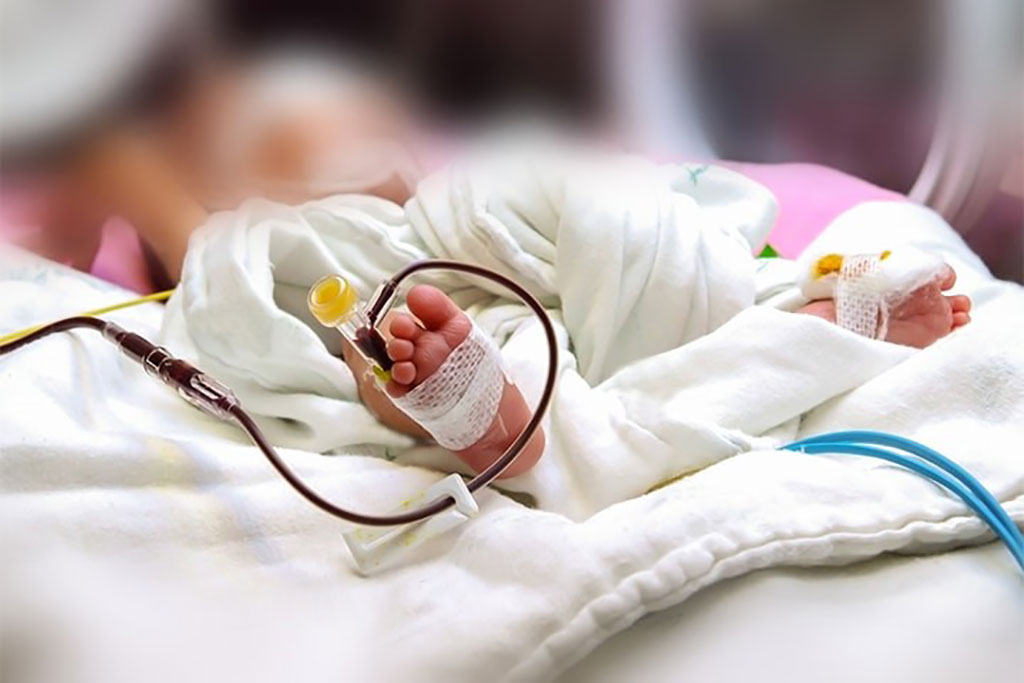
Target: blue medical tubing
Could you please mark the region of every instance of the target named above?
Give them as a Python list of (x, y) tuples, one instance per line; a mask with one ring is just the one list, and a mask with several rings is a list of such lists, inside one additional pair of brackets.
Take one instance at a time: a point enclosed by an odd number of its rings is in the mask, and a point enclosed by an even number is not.
[[(929, 448), (904, 438), (878, 432), (852, 431), (816, 436), (786, 445), (783, 449), (814, 454), (839, 453), (879, 458), (905, 467), (956, 494), (988, 525), (1004, 543), (1020, 567), (1024, 571), (1024, 543), (1019, 530), (991, 494), (972, 476), (961, 467)], [(926, 460), (925, 462), (877, 445), (880, 442), (895, 444), (891, 448), (903, 447)], [(948, 470), (942, 467), (949, 464)]]
[(1024, 538), (1015, 524), (992, 494), (972, 475), (957, 463), (925, 445), (903, 437), (882, 432), (866, 430), (850, 430), (810, 437), (791, 444), (790, 447), (797, 447), (804, 444), (815, 443), (843, 443), (879, 445), (908, 452), (929, 462), (944, 470), (967, 486), (990, 510), (993, 516), (999, 518), (1014, 538), (1017, 546), (1024, 552)]
[[(833, 435), (822, 435), (803, 440), (793, 445), (798, 447), (810, 443), (834, 443), (857, 444), (872, 443), (886, 445), (892, 448), (902, 448), (936, 465), (965, 485), (976, 496), (976, 500), (987, 508), (990, 516), (985, 521), (991, 524), (990, 519), (998, 519), (1007, 535), (1001, 537), (1016, 556), (1024, 554), (1024, 538), (1017, 527), (991, 493), (986, 489), (969, 473), (956, 463), (924, 445), (905, 438), (885, 433), (868, 431), (838, 432)], [(837, 439), (847, 439), (842, 442)]]
[(975, 497), (961, 482), (939, 469), (910, 457), (877, 447), (847, 443), (821, 443), (802, 446), (799, 451), (812, 454), (824, 454), (833, 453), (859, 455), (879, 458), (905, 467), (946, 488), (961, 497), (968, 506), (986, 522), (1007, 546), (1017, 562), (1024, 570), (1024, 550), (1015, 541), (1009, 529), (998, 519), (992, 515), (990, 510)]

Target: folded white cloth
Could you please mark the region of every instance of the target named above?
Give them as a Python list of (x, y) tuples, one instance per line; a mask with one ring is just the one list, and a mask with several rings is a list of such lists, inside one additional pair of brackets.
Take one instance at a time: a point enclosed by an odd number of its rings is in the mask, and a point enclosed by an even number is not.
[[(763, 566), (847, 563), (889, 551), (926, 552), (987, 538), (985, 527), (962, 504), (911, 473), (869, 461), (774, 451), (764, 446), (797, 436), (842, 428), (875, 428), (923, 440), (966, 466), (992, 489), (1018, 523), (1024, 519), (1024, 290), (994, 281), (950, 229), (925, 208), (893, 204), (867, 204), (840, 217), (821, 239), (863, 235), (862, 251), (880, 234), (935, 252), (953, 265), (976, 305), (971, 324), (921, 352), (859, 337), (812, 317), (783, 312), (800, 303), (792, 263), (752, 263), (746, 253), (771, 222), (772, 204), (764, 190), (724, 170), (689, 171), (630, 162), (617, 180), (615, 167), (559, 178), (554, 165), (522, 170), (522, 182), (489, 183), (503, 176), (453, 169), (425, 184), (407, 211), (367, 198), (338, 197), (292, 209), (256, 202), (216, 218), (191, 246), (184, 284), (163, 319), (166, 342), (233, 387), (282, 443), (349, 454), (335, 458), (285, 449), (284, 456), (317, 487), (357, 509), (381, 511), (439, 478), (434, 472), (356, 455), (362, 442), (405, 463), (452, 464), (439, 449), (407, 449), (408, 440), (375, 423), (356, 402), (351, 375), (301, 319), (304, 287), (326, 271), (343, 271), (363, 292), (409, 260), (432, 255), (479, 259), (527, 284), (550, 305), (562, 332), (562, 372), (547, 429), (549, 450), (534, 472), (502, 485), (532, 493), (541, 509), (530, 509), (492, 491), (480, 492), (481, 513), (465, 527), (410, 551), (406, 565), (367, 580), (355, 575), (338, 534), (343, 525), (300, 500), (236, 432), (199, 415), (118, 357), (101, 339), (77, 335), (51, 340), (0, 361), (0, 530), (5, 531), (4, 617), (41, 639), (60, 633), (90, 656), (71, 662), (79, 680), (199, 679), (418, 680), (547, 680), (647, 612), (676, 604), (704, 586)], [(500, 344), (513, 376), (532, 402), (543, 372), (540, 332), (523, 308), (452, 278), (442, 282)], [(0, 318), (15, 327), (35, 320), (26, 302), (51, 301), (53, 291), (74, 292), (67, 278), (14, 270), (0, 274)], [(154, 310), (116, 316), (150, 334), (157, 322)], [(67, 294), (68, 313), (111, 294), (92, 293), (87, 302)], [(1017, 579), (1010, 560), (989, 569)], [(689, 471), (694, 473), (642, 496), (651, 487)], [(701, 183), (714, 180), (715, 193), (701, 195)]]

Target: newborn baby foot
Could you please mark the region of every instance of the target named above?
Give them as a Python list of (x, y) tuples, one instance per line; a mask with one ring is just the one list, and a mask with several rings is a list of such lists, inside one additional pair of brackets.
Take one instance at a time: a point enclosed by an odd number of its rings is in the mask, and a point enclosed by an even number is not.
[(957, 274), (947, 264), (939, 276), (898, 301), (890, 310), (886, 340), (895, 343), (923, 349), (954, 330), (970, 322), (971, 300), (965, 295), (948, 296), (943, 294), (955, 284)]
[[(402, 396), (429, 378), (467, 337), (472, 329), (472, 322), (441, 290), (428, 285), (417, 285), (409, 291), (406, 300), (411, 315), (397, 313), (390, 321), (389, 330), (392, 337), (387, 344), (387, 354), (394, 362), (386, 389), (392, 397)], [(494, 462), (519, 435), (531, 417), (532, 411), (515, 385), (506, 382), (494, 420), (479, 441), (455, 454), (478, 472)], [(534, 465), (543, 452), (544, 438), (542, 431), (538, 430), (502, 476), (514, 476), (524, 472)]]
[[(885, 341), (917, 348), (925, 348), (954, 330), (970, 322), (971, 301), (966, 295), (944, 295), (956, 282), (956, 273), (950, 266), (946, 265), (940, 275), (896, 302), (889, 312)], [(828, 299), (811, 302), (798, 311), (836, 322), (835, 300)]]

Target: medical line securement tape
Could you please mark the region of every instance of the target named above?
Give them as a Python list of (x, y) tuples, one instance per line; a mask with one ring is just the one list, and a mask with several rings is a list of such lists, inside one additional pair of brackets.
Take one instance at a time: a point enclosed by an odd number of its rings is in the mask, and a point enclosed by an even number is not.
[(884, 282), (879, 276), (879, 264), (884, 256), (868, 255), (849, 255), (843, 259), (835, 289), (835, 300), (836, 322), (842, 328), (868, 338), (884, 338), (888, 327), (888, 309), (885, 303), (886, 288)]

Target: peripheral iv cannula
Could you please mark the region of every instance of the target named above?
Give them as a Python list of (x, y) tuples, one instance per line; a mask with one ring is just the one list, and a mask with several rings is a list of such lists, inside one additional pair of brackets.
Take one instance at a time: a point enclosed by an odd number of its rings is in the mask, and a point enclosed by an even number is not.
[[(337, 329), (346, 339), (354, 345), (370, 364), (375, 375), (380, 381), (385, 382), (390, 379), (390, 372), (393, 362), (387, 355), (386, 342), (371, 320), (366, 310), (360, 301), (356, 292), (346, 279), (338, 275), (329, 275), (317, 281), (310, 289), (308, 300), (309, 309), (321, 324)], [(379, 299), (379, 292), (373, 298), (374, 302)]]

